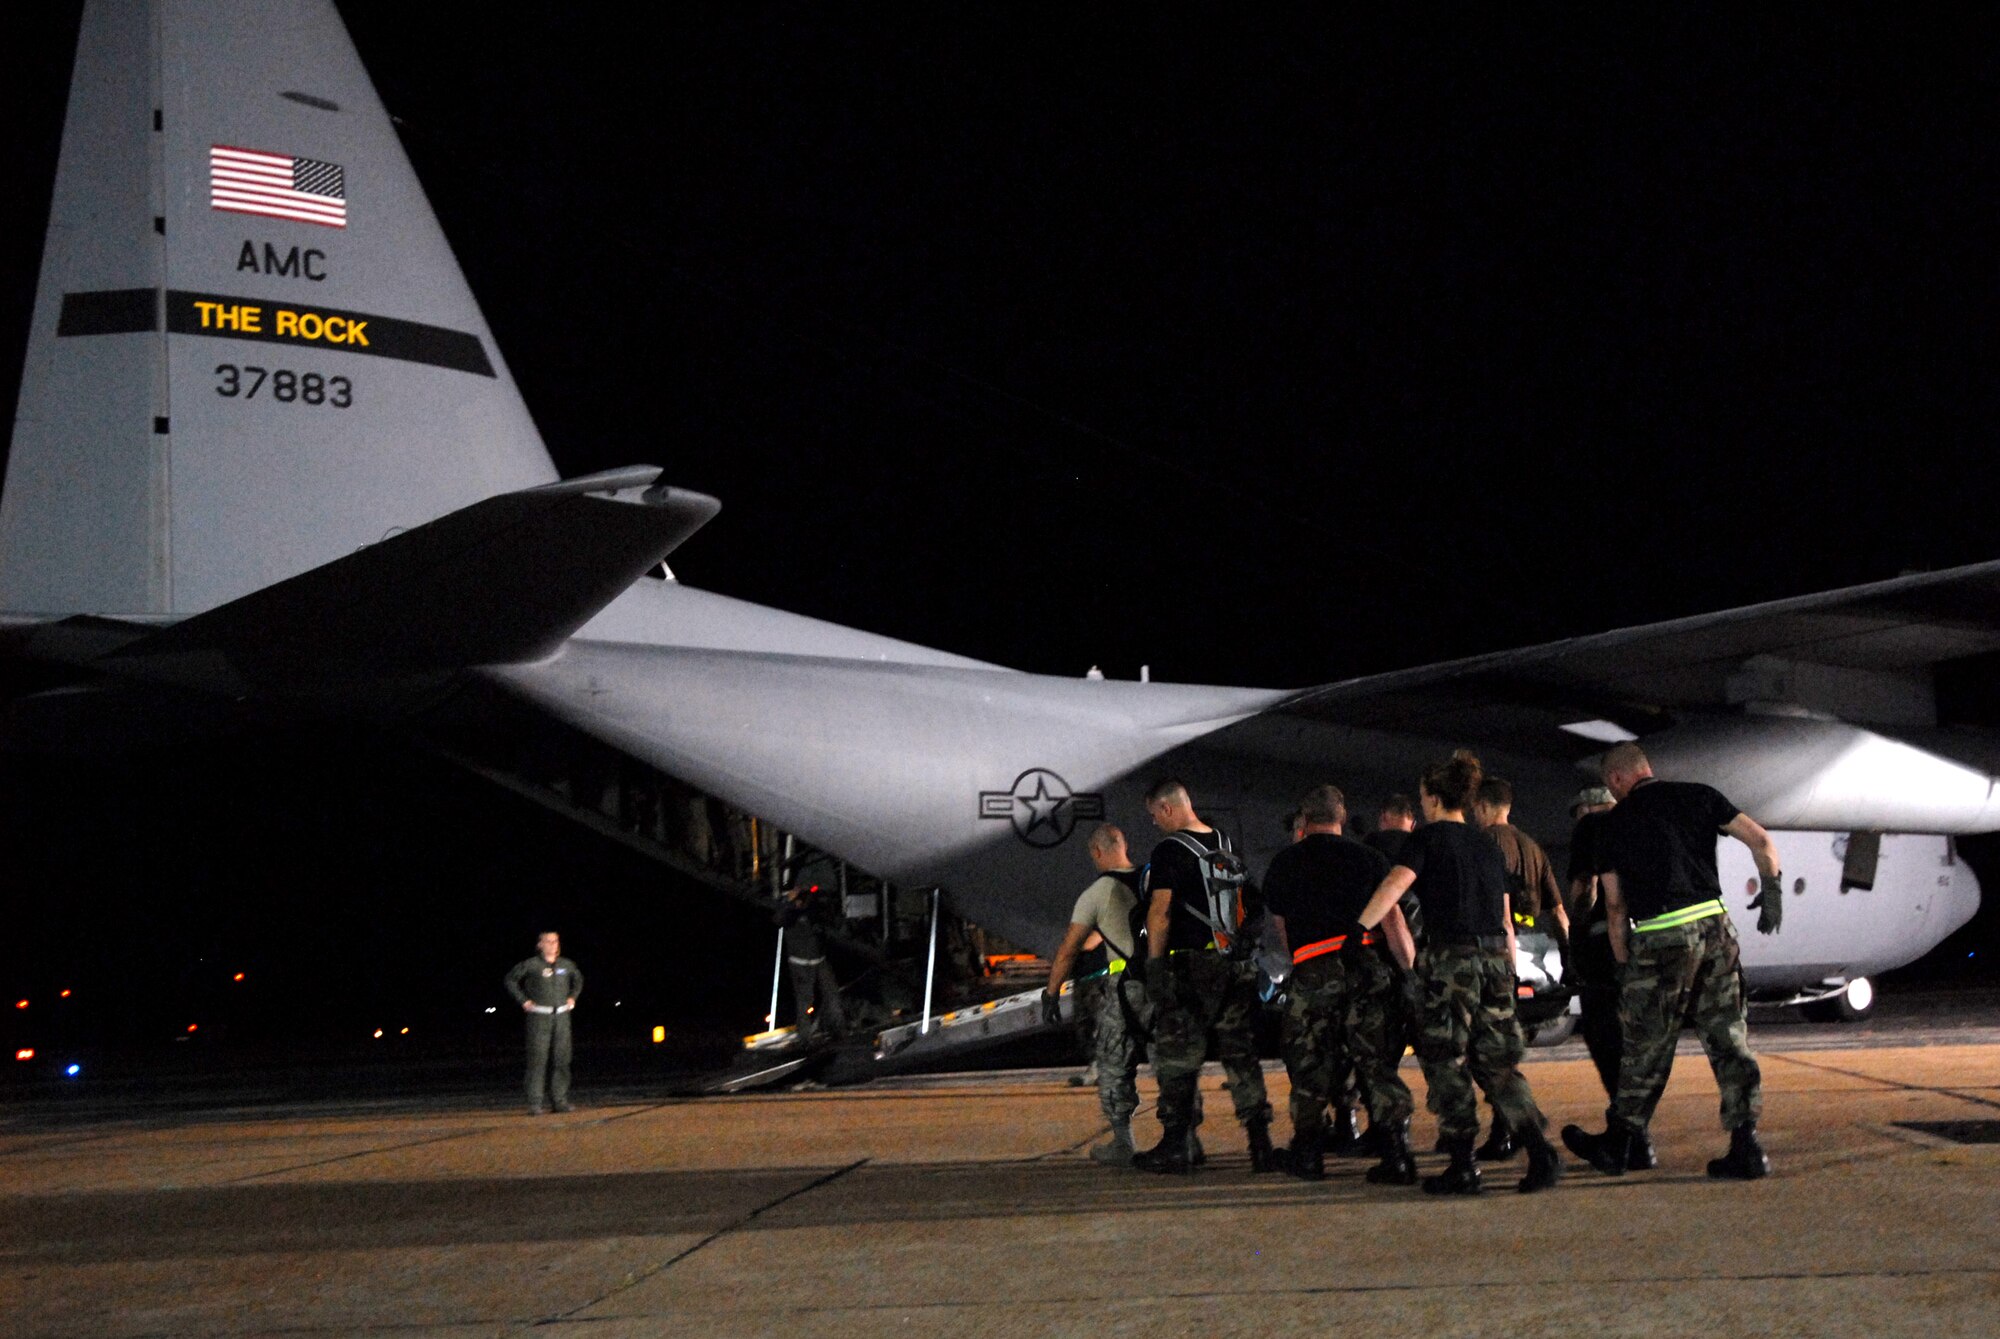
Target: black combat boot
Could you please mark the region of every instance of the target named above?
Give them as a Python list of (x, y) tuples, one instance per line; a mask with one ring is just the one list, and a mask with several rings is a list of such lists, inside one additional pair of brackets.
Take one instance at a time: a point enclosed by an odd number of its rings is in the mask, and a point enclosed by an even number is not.
[[(1648, 1131), (1634, 1131), (1626, 1164), (1628, 1171), (1645, 1171), (1658, 1169), (1658, 1158)], [(1613, 1119), (1611, 1110), (1607, 1108), (1606, 1123), (1608, 1129)]]
[(1322, 1129), (1295, 1131), (1290, 1148), (1276, 1151), (1274, 1155), (1279, 1169), (1299, 1179), (1313, 1181), (1324, 1180), (1325, 1135)]
[(1635, 1132), (1613, 1120), (1602, 1135), (1593, 1135), (1574, 1125), (1564, 1125), (1561, 1135), (1564, 1145), (1598, 1171), (1606, 1175), (1621, 1176), (1627, 1171)]
[(1732, 1129), (1729, 1151), (1721, 1158), (1712, 1160), (1707, 1164), (1707, 1173), (1710, 1178), (1754, 1180), (1769, 1176), (1770, 1164), (1757, 1138), (1755, 1121)]
[(1198, 1168), (1206, 1164), (1207, 1160), (1204, 1147), (1195, 1128), (1189, 1127), (1186, 1137), (1186, 1156), (1190, 1168)]
[(1456, 1194), (1461, 1195), (1476, 1195), (1482, 1192), (1482, 1178), (1473, 1150), (1473, 1137), (1468, 1135), (1450, 1140), (1448, 1149), (1451, 1160), (1444, 1172), (1422, 1179), (1422, 1188), (1425, 1193), (1436, 1195)]
[(1245, 1126), (1252, 1174), (1272, 1173), (1282, 1170), (1269, 1134), (1269, 1121), (1259, 1120)]
[(1187, 1127), (1165, 1127), (1161, 1141), (1152, 1149), (1136, 1153), (1129, 1164), (1136, 1170), (1169, 1174), (1184, 1174), (1192, 1171), (1192, 1163), (1189, 1155), (1191, 1135)]
[(1528, 1165), (1526, 1174), (1516, 1185), (1519, 1193), (1533, 1193), (1553, 1187), (1560, 1180), (1563, 1162), (1540, 1128), (1531, 1126), (1521, 1132), (1519, 1142), (1528, 1152)]
[(1418, 1184), (1417, 1166), (1408, 1139), (1408, 1119), (1380, 1126), (1378, 1141), (1381, 1146), (1381, 1162), (1367, 1170), (1366, 1179), (1371, 1184), (1401, 1185), (1405, 1186)]
[(1343, 1100), (1334, 1107), (1334, 1118), (1331, 1135), (1326, 1141), (1326, 1152), (1337, 1157), (1364, 1157), (1370, 1152), (1370, 1139), (1359, 1131), (1357, 1108)]
[(1495, 1112), (1489, 1137), (1474, 1153), (1479, 1162), (1486, 1163), (1504, 1161), (1512, 1158), (1518, 1150), (1517, 1141), (1497, 1112)]

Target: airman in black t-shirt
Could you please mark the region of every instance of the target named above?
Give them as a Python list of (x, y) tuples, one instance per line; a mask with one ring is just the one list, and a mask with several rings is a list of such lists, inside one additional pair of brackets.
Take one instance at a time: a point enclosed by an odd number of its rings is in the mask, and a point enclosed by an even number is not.
[[(1413, 1185), (1416, 1173), (1407, 1138), (1413, 1099), (1396, 1071), (1402, 1052), (1401, 1032), (1393, 1029), (1397, 979), (1383, 953), (1342, 954), (1345, 932), (1390, 868), (1382, 855), (1342, 834), (1346, 816), (1344, 797), (1338, 787), (1322, 784), (1301, 801), (1302, 837), (1272, 858), (1263, 887), (1266, 907), (1292, 960), (1281, 1046), (1291, 1085), (1292, 1143), (1280, 1166), (1305, 1180), (1324, 1176), (1324, 1109), (1351, 1064), (1370, 1107), (1371, 1128), (1384, 1152), (1384, 1166), (1370, 1171), (1371, 1180)], [(1408, 936), (1397, 909), (1391, 908), (1381, 934)]]
[[(1376, 830), (1362, 840), (1384, 855), (1394, 866), (1416, 825), (1417, 805), (1406, 794), (1397, 793), (1382, 803), (1378, 813)], [(1413, 1050), (1421, 1044), (1421, 992), (1412, 974), (1406, 972), (1396, 1004), (1403, 1043)], [(1398, 904), (1416, 948), (1420, 952), (1426, 940), (1421, 908), (1413, 892), (1406, 892)]]
[(1260, 1004), (1254, 979), (1222, 951), (1228, 928), (1214, 925), (1202, 856), (1225, 847), (1226, 838), (1200, 820), (1183, 783), (1165, 779), (1148, 790), (1145, 805), (1156, 826), (1167, 835), (1153, 850), (1147, 881), (1147, 994), (1155, 1005), (1153, 1061), (1159, 1086), (1156, 1113), (1164, 1132), (1159, 1146), (1134, 1156), (1132, 1166), (1155, 1172), (1186, 1172), (1192, 1168), (1189, 1139), (1197, 1119), (1197, 1079), (1211, 1041), (1215, 1045), (1238, 1120), (1246, 1130), (1253, 1172), (1278, 1170), (1268, 1132), (1271, 1114), (1251, 1026)]
[[(1397, 793), (1383, 803), (1378, 813), (1376, 830), (1363, 838), (1367, 844), (1385, 856), (1393, 866), (1396, 862), (1406, 841), (1416, 826), (1417, 806), (1406, 794)], [(1407, 925), (1418, 949), (1424, 944), (1424, 932), (1420, 908), (1414, 894), (1406, 893), (1399, 903)], [(1414, 1046), (1415, 1038), (1413, 1029), (1410, 1044)]]
[[(1602, 830), (1614, 800), (1609, 790), (1599, 785), (1579, 791), (1570, 804), (1575, 824), (1571, 838), (1566, 883), (1571, 930), (1570, 951), (1566, 960), (1569, 983), (1575, 988), (1580, 1004), (1578, 1030), (1598, 1072), (1608, 1100), (1616, 1097), (1622, 1048), (1618, 1012), (1618, 982), (1600, 890)], [(1655, 1163), (1649, 1142), (1636, 1143), (1629, 1161), (1631, 1170), (1649, 1170)]]
[(1546, 1123), (1518, 1067), (1525, 1047), (1514, 1013), (1513, 939), (1504, 863), (1495, 844), (1464, 821), (1482, 775), (1476, 758), (1463, 752), (1424, 771), (1419, 792), (1426, 824), (1410, 837), (1391, 872), (1370, 899), (1353, 928), (1373, 930), (1405, 891), (1415, 890), (1422, 907), (1428, 941), (1416, 961), (1424, 992), (1424, 1028), (1419, 1054), (1429, 1089), (1427, 1105), (1438, 1117), (1441, 1140), (1452, 1159), (1444, 1173), (1423, 1179), (1424, 1191), (1435, 1194), (1478, 1194), (1483, 1186), (1474, 1148), (1480, 1129), (1474, 1083), (1488, 1095), (1497, 1115), (1529, 1154), (1528, 1171), (1516, 1186), (1523, 1194), (1552, 1187), (1560, 1177), (1561, 1161), (1543, 1133)]
[(1629, 741), (1609, 749), (1601, 763), (1605, 783), (1619, 802), (1602, 823), (1597, 853), (1612, 953), (1621, 966), (1619, 1005), (1622, 1051), (1618, 1083), (1605, 1133), (1593, 1136), (1574, 1126), (1563, 1128), (1564, 1143), (1605, 1174), (1624, 1174), (1665, 1088), (1683, 1020), (1691, 1019), (1704, 1044), (1721, 1096), (1721, 1122), (1732, 1138), (1727, 1154), (1707, 1164), (1710, 1177), (1756, 1180), (1770, 1171), (1755, 1128), (1761, 1112), (1761, 1073), (1749, 1046), (1738, 942), (1721, 897), (1715, 854), (1718, 834), (1731, 835), (1749, 846), (1761, 876), (1759, 931), (1777, 933), (1783, 911), (1778, 853), (1766, 830), (1710, 786), (1657, 780), (1642, 748)]

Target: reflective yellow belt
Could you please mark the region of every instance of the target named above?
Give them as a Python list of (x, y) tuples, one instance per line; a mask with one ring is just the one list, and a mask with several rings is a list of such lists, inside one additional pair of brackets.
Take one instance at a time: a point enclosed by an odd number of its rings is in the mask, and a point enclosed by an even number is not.
[(1723, 914), (1725, 910), (1723, 903), (1718, 899), (1677, 909), (1647, 920), (1635, 922), (1634, 929), (1640, 933), (1675, 928)]
[(1109, 963), (1106, 972), (1110, 975), (1115, 975), (1126, 971), (1128, 964), (1125, 958), (1112, 958)]

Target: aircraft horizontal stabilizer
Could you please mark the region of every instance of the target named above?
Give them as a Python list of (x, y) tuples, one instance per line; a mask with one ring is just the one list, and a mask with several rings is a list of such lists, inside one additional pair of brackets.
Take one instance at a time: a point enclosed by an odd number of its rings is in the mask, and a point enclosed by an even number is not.
[(579, 626), (662, 560), (720, 510), (716, 498), (660, 484), (657, 467), (639, 466), (492, 497), (144, 637), (97, 659), (94, 667), (119, 676), (238, 696), (306, 692), (477, 666), (532, 662), (552, 655)]

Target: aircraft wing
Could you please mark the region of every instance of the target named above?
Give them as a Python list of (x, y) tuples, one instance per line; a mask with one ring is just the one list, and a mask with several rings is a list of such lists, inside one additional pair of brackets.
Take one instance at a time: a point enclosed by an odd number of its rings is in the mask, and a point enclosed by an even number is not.
[[(1575, 758), (1580, 740), (1607, 742), (1618, 736), (1601, 723), (1643, 736), (1691, 716), (1765, 703), (1814, 711), (1907, 737), (1922, 734), (1934, 748), (1939, 696), (1977, 689), (1990, 676), (1987, 658), (2000, 652), (2000, 562), (1988, 562), (1322, 685), (1298, 692), (1271, 710), (1277, 716), (1474, 742), (1537, 756)], [(1591, 735), (1562, 726), (1600, 722)], [(1968, 736), (1971, 751), (1987, 751)]]

